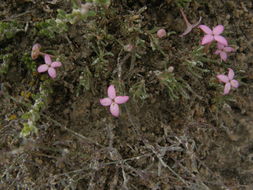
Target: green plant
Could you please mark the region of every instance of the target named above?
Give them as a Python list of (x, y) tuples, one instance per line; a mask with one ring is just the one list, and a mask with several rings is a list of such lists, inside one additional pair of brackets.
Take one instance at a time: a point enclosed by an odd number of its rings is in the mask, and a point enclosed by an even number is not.
[(186, 67), (186, 72), (193, 76), (194, 78), (198, 78), (198, 79), (202, 78), (202, 74), (205, 73), (209, 72), (209, 70), (208, 69), (204, 69), (204, 63), (202, 63), (210, 60), (206, 58), (205, 57), (205, 53), (203, 51), (203, 46), (202, 46), (195, 48), (191, 53), (191, 55), (184, 61), (183, 61), (182, 65)]
[(103, 69), (109, 62), (108, 58), (110, 57), (114, 57), (114, 54), (111, 52), (107, 51), (105, 47), (108, 45), (107, 43), (101, 40), (102, 41), (96, 41), (96, 45), (93, 45), (92, 47), (97, 56), (93, 58), (93, 60), (91, 64), (93, 67), (94, 65), (96, 70), (95, 75), (95, 77), (99, 77), (100, 72), (104, 70)]
[(92, 2), (103, 5), (108, 6), (110, 5), (111, 1), (112, 0), (91, 0), (91, 2)]
[(146, 91), (145, 80), (141, 80), (141, 81), (134, 84), (130, 89), (130, 93), (131, 93), (134, 100), (140, 99), (143, 100), (147, 99), (149, 96), (147, 92)]
[(0, 75), (5, 74), (8, 72), (9, 66), (11, 61), (12, 55), (13, 54), (6, 54), (4, 55), (0, 55), (0, 59), (2, 60), (2, 63), (0, 63)]
[(36, 66), (37, 68), (36, 64), (37, 65), (35, 61), (33, 61), (30, 54), (28, 53), (24, 53), (24, 54), (21, 59), (22, 63), (25, 64), (25, 65), (27, 68), (30, 73), (31, 71), (31, 73), (36, 71)]
[(185, 7), (193, 0), (175, 0), (176, 5), (179, 7)]
[(80, 75), (79, 80), (79, 91), (81, 87), (84, 88), (85, 91), (87, 91), (91, 89), (92, 83), (92, 74), (88, 67), (89, 66), (86, 66), (84, 71), (80, 73), (82, 74)]
[(56, 34), (61, 34), (67, 32), (68, 28), (67, 23), (62, 20), (58, 19), (50, 19), (43, 21), (35, 24), (35, 25), (38, 30), (38, 35), (45, 36), (52, 39), (53, 37), (54, 39)]
[(50, 80), (45, 80), (47, 81), (42, 82), (39, 89), (39, 93), (34, 96), (34, 102), (35, 102), (31, 107), (29, 111), (22, 115), (22, 119), (26, 120), (27, 121), (23, 123), (23, 128), (20, 134), (22, 138), (23, 137), (26, 137), (30, 135), (32, 133), (36, 133), (38, 132), (37, 125), (38, 120), (39, 122), (40, 117), (40, 113), (46, 108), (48, 100), (49, 95), (52, 93), (51, 82)]
[(170, 99), (173, 100), (179, 99), (180, 95), (181, 96), (185, 98), (189, 99), (189, 96), (186, 90), (186, 86), (182, 83), (177, 80), (173, 73), (166, 71), (156, 74), (159, 80), (160, 84), (168, 93)]
[(14, 37), (15, 36), (17, 32), (22, 31), (23, 31), (23, 24), (21, 24), (15, 21), (10, 21), (12, 22), (0, 22), (0, 41), (5, 39), (9, 39)]
[(48, 19), (44, 21), (36, 23), (35, 25), (38, 30), (38, 35), (45, 36), (52, 39), (53, 38), (55, 38), (55, 35), (58, 34), (63, 34), (68, 31), (68, 24), (74, 24), (79, 21), (85, 19), (89, 16), (94, 16), (96, 12), (92, 11), (88, 11), (88, 12), (84, 14), (80, 8), (76, 8), (78, 9), (73, 9), (71, 13), (67, 14), (64, 10), (58, 9), (57, 11), (58, 13), (56, 18)]

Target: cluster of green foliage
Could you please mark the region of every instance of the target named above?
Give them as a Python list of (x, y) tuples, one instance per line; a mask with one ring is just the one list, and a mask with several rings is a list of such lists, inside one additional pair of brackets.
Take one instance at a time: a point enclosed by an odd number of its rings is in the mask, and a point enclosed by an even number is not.
[(111, 1), (112, 0), (90, 0), (90, 2), (92, 2), (104, 5), (110, 5)]
[[(45, 36), (49, 38), (54, 38), (55, 36), (55, 34), (61, 34), (65, 33), (68, 29), (67, 23), (63, 20), (59, 19), (48, 19), (46, 20), (41, 22), (35, 23), (35, 26), (38, 30), (38, 35), (43, 36)], [(62, 11), (58, 11), (60, 12), (61, 15), (62, 13)]]
[(8, 72), (9, 66), (11, 62), (12, 54), (3, 54), (5, 55), (0, 55), (0, 61), (1, 59), (0, 68), (0, 75), (5, 74)]
[(163, 72), (158, 74), (158, 78), (162, 87), (164, 87), (168, 93), (170, 99), (173, 100), (179, 99), (179, 97), (183, 96), (185, 98), (189, 99), (189, 96), (183, 83), (178, 80), (175, 76), (174, 73), (168, 72), (169, 71), (165, 71)]
[(209, 71), (209, 70), (204, 68), (204, 63), (208, 61), (212, 61), (212, 60), (205, 58), (205, 54), (203, 50), (204, 50), (203, 46), (193, 49), (190, 55), (182, 64), (183, 65), (186, 67), (187, 72), (188, 72), (195, 78), (201, 79), (203, 78), (201, 74), (210, 72)]
[(139, 100), (144, 100), (148, 98), (149, 96), (146, 90), (146, 87), (145, 82), (146, 81), (142, 80), (141, 81), (134, 84), (130, 89), (130, 94), (132, 94), (133, 99), (136, 100), (141, 99)]
[(34, 102), (34, 104), (30, 107), (29, 111), (22, 115), (22, 120), (23, 118), (26, 122), (23, 123), (23, 127), (24, 126), (20, 134), (22, 137), (26, 137), (30, 135), (32, 133), (37, 133), (38, 130), (36, 126), (37, 125), (37, 121), (40, 119), (41, 115), (41, 111), (44, 110), (47, 105), (48, 99), (48, 98), (53, 91), (51, 87), (51, 81), (49, 80), (44, 80), (40, 85), (39, 93), (33, 96)]
[(22, 63), (25, 65), (26, 65), (28, 71), (32, 72), (31, 73), (36, 71), (37, 63), (33, 60), (32, 59), (30, 53), (24, 53), (24, 54), (21, 59)]
[(71, 13), (67, 14), (64, 10), (58, 9), (57, 11), (58, 13), (56, 19), (52, 18), (53, 19), (48, 19), (44, 21), (36, 23), (35, 22), (35, 27), (36, 27), (38, 31), (37, 32), (38, 35), (43, 36), (50, 38), (50, 39), (55, 38), (55, 35), (59, 34), (63, 34), (67, 32), (69, 27), (69, 24), (74, 24), (79, 21), (82, 20), (83, 20), (90, 16), (94, 16), (96, 12), (92, 11), (88, 11), (86, 14), (82, 14), (80, 8), (76, 8), (78, 9), (73, 9)]
[(88, 67), (86, 66), (83, 72), (81, 72), (81, 74), (79, 78), (79, 88), (81, 88), (81, 87), (86, 91), (87, 91), (91, 90), (92, 84), (92, 74)]
[(17, 33), (24, 30), (23, 27), (24, 27), (23, 24), (20, 23), (16, 21), (11, 21), (7, 22), (0, 22), (0, 41), (4, 39), (9, 39), (13, 38), (16, 34)]
[(185, 7), (193, 0), (175, 0), (176, 5), (179, 7)]

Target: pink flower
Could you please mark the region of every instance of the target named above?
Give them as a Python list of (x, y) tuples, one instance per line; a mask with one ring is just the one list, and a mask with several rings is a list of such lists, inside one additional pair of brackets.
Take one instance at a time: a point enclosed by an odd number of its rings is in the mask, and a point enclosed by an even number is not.
[(44, 58), (45, 64), (40, 65), (37, 70), (39, 73), (48, 71), (48, 73), (51, 78), (55, 78), (56, 76), (56, 72), (55, 68), (62, 66), (61, 62), (55, 61), (56, 62), (52, 62), (51, 57), (47, 54), (45, 54)]
[(211, 30), (208, 26), (204, 25), (200, 25), (199, 28), (206, 34), (202, 39), (202, 40), (201, 44), (204, 45), (210, 43), (215, 40), (216, 41), (226, 46), (228, 45), (228, 43), (226, 39), (222, 36), (220, 35), (223, 31), (224, 30), (224, 26), (222, 25), (218, 25)]
[(119, 104), (121, 104), (126, 103), (129, 99), (129, 97), (127, 96), (116, 96), (116, 91), (114, 85), (110, 85), (108, 88), (107, 93), (108, 93), (108, 97), (106, 98), (100, 99), (100, 104), (104, 106), (110, 106), (110, 111), (113, 116), (118, 117), (119, 115)]
[(158, 38), (162, 38), (166, 36), (166, 30), (164, 29), (159, 29), (157, 32), (157, 34)]
[(233, 88), (237, 88), (239, 87), (239, 83), (238, 81), (233, 79), (234, 77), (234, 72), (231, 68), (227, 69), (229, 70), (228, 75), (217, 75), (217, 77), (219, 80), (220, 81), (224, 83), (225, 83), (224, 91), (224, 95), (229, 93), (229, 92), (231, 88), (232, 85)]
[(231, 47), (227, 46), (222, 45), (224, 44), (218, 43), (217, 46), (217, 50), (213, 53), (218, 55), (219, 54), (222, 60), (225, 61), (227, 60), (227, 54), (228, 52), (232, 52), (236, 50), (235, 49)]

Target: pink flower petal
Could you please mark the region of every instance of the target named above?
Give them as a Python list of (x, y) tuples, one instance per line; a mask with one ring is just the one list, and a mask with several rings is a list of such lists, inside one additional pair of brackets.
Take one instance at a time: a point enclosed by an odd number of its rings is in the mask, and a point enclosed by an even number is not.
[(224, 51), (229, 52), (234, 52), (236, 50), (234, 48), (230, 47), (226, 47), (225, 46)]
[(229, 78), (225, 75), (221, 75), (223, 74), (215, 76), (220, 80), (218, 81), (220, 81), (224, 83), (228, 83), (229, 82)]
[(224, 26), (222, 25), (217, 25), (213, 30), (213, 34), (216, 35), (220, 35), (224, 30)]
[(230, 82), (232, 87), (237, 88), (239, 87), (239, 82), (236, 80), (231, 80)]
[(100, 99), (100, 104), (103, 106), (108, 106), (112, 104), (112, 100), (109, 98), (102, 98), (104, 99)]
[(56, 70), (54, 68), (50, 67), (48, 70), (48, 73), (51, 78), (55, 78), (56, 76)]
[(231, 84), (230, 83), (226, 83), (224, 89), (224, 95), (229, 93), (229, 92), (231, 88)]
[(234, 77), (234, 72), (231, 68), (227, 69), (229, 70), (228, 75), (229, 80), (232, 80)]
[(220, 51), (219, 49), (215, 51), (215, 52), (213, 53), (217, 55), (221, 53), (221, 49)]
[(51, 67), (55, 68), (58, 67), (62, 66), (61, 62), (56, 61), (55, 63), (54, 61), (51, 65)]
[(217, 43), (217, 49), (221, 49), (221, 51), (224, 47), (224, 45), (220, 43)]
[(42, 65), (40, 65), (37, 70), (39, 73), (44, 72), (48, 70), (48, 65), (44, 64)]
[(199, 25), (199, 28), (204, 32), (207, 34), (211, 35), (213, 32), (212, 31), (208, 26), (204, 25)]
[(226, 46), (228, 45), (228, 43), (226, 39), (222, 36), (218, 35), (215, 35), (214, 38), (216, 41)]
[(113, 116), (118, 117), (119, 115), (119, 105), (118, 104), (113, 102), (110, 106), (110, 111)]
[(107, 93), (108, 91), (108, 97), (112, 99), (114, 99), (116, 96), (116, 91), (114, 85), (110, 85), (108, 88)]
[(222, 51), (221, 50), (220, 55), (221, 59), (224, 61), (228, 60), (227, 59), (227, 53)]
[(115, 98), (115, 102), (118, 104), (122, 104), (125, 103), (129, 100), (129, 96), (118, 96)]
[(47, 54), (44, 56), (44, 60), (46, 64), (51, 65), (52, 61), (51, 62), (51, 57)]
[(209, 43), (213, 41), (214, 39), (215, 38), (211, 35), (205, 35), (202, 40), (201, 44), (204, 45)]

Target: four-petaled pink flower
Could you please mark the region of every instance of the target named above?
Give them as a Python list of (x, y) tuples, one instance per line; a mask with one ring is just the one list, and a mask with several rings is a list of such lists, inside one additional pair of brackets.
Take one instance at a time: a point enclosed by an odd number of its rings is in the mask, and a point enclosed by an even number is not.
[(48, 71), (48, 73), (51, 78), (55, 78), (56, 76), (56, 72), (55, 68), (62, 66), (61, 62), (55, 61), (56, 62), (52, 62), (51, 58), (47, 53), (44, 57), (45, 64), (39, 66), (37, 70), (37, 71), (41, 73), (41, 72), (45, 72)]
[(227, 54), (228, 52), (232, 52), (236, 50), (235, 49), (231, 47), (223, 45), (224, 44), (218, 43), (217, 46), (217, 50), (213, 53), (218, 55), (219, 54), (222, 60), (225, 61), (227, 60)]
[(224, 30), (224, 26), (222, 25), (218, 25), (211, 30), (208, 26), (204, 25), (200, 25), (199, 28), (206, 34), (202, 39), (202, 40), (201, 44), (203, 45), (208, 44), (215, 40), (216, 41), (226, 46), (228, 45), (228, 43), (226, 39), (222, 36), (220, 35), (223, 31)]
[(220, 81), (224, 83), (225, 83), (224, 91), (224, 95), (229, 93), (229, 92), (231, 88), (231, 86), (234, 88), (238, 88), (239, 86), (239, 82), (237, 80), (233, 79), (234, 77), (234, 72), (231, 68), (227, 69), (229, 70), (228, 75), (217, 75), (217, 77), (219, 80)]
[(107, 98), (100, 99), (100, 104), (104, 106), (110, 106), (110, 111), (113, 116), (118, 117), (120, 112), (119, 111), (119, 105), (117, 104), (122, 104), (127, 102), (129, 100), (129, 96), (116, 96), (116, 91), (114, 85), (110, 85), (107, 90), (108, 96)]

